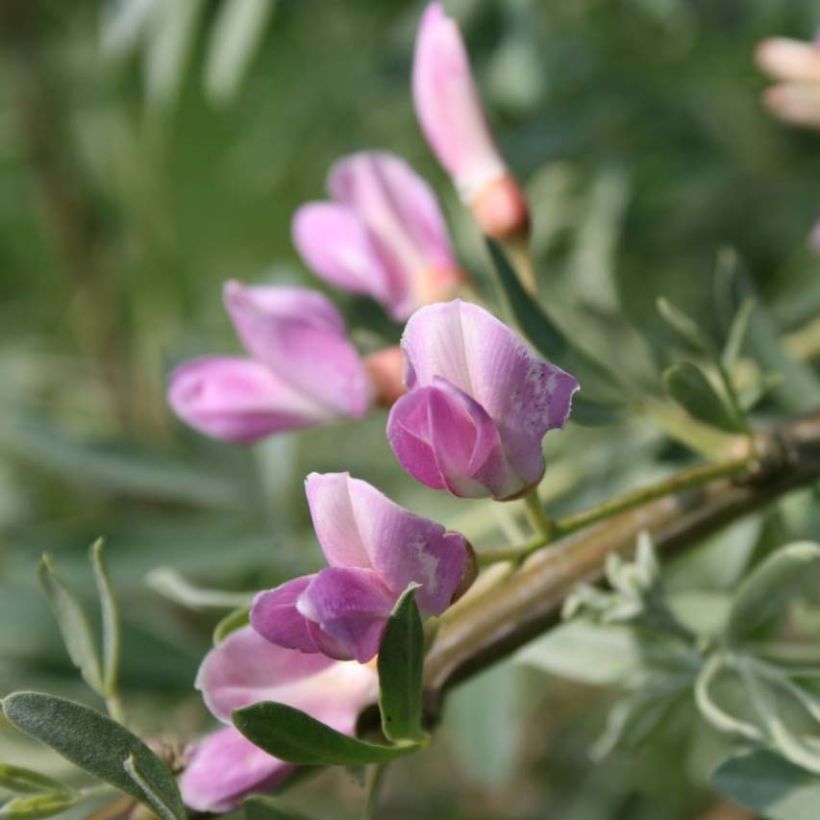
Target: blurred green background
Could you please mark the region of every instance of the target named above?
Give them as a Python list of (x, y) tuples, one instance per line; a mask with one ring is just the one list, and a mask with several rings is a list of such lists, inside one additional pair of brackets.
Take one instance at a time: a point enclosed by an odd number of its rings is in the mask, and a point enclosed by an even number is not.
[[(113, 2), (1, 0), (0, 16), (0, 693), (31, 687), (85, 699), (36, 582), (36, 563), (45, 549), (92, 602), (86, 546), (103, 534), (125, 621), (124, 696), (146, 731), (188, 738), (209, 724), (191, 683), (221, 610), (185, 607), (152, 588), (145, 578), (156, 567), (171, 567), (200, 585), (250, 591), (322, 565), (308, 522), (301, 481), (308, 471), (351, 470), (415, 510), (462, 529), (479, 545), (505, 538), (489, 505), (445, 499), (406, 478), (385, 446), (383, 413), (364, 422), (285, 436), (241, 450), (208, 440), (180, 426), (164, 405), (164, 379), (172, 366), (191, 355), (239, 350), (221, 305), (220, 284), (227, 278), (321, 284), (300, 264), (290, 240), (290, 217), (301, 202), (322, 197), (327, 166), (344, 153), (376, 146), (401, 153), (434, 184), (443, 202), (464, 264), (482, 282), (487, 267), (477, 235), (419, 134), (408, 90), (412, 43), (422, 4), (371, 0), (281, 0), (269, 3), (187, 0)], [(554, 316), (645, 391), (657, 390), (658, 368), (671, 354), (647, 339), (669, 342), (654, 304), (664, 294), (710, 329), (718, 328), (712, 286), (719, 249), (734, 247), (780, 334), (797, 334), (820, 314), (820, 264), (805, 244), (820, 207), (820, 137), (788, 129), (767, 117), (758, 100), (765, 83), (752, 63), (755, 43), (770, 35), (813, 36), (820, 8), (804, 0), (461, 0), (446, 4), (463, 24), (485, 100), (504, 152), (531, 194), (542, 295)], [(594, 764), (587, 754), (607, 715), (608, 693), (505, 663), (454, 695), (445, 728), (430, 751), (393, 767), (384, 817), (705, 819), (715, 800), (701, 786), (720, 743), (683, 702), (657, 732), (648, 751), (639, 745)], [(637, 419), (613, 428), (571, 428), (547, 442), (552, 465), (546, 486), (558, 509), (575, 509), (683, 463), (687, 456)], [(775, 512), (740, 525), (677, 571), (680, 588), (729, 589), (748, 555), (777, 536), (820, 537), (816, 504), (800, 493)], [(397, 339), (401, 331), (373, 305), (334, 292), (363, 351)], [(344, 773), (329, 773), (305, 790), (320, 816), (355, 816), (363, 790)], [(820, 387), (802, 364), (803, 391), (781, 390), (761, 410), (763, 418), (809, 408)], [(1, 730), (0, 760), (61, 766), (6, 728)]]

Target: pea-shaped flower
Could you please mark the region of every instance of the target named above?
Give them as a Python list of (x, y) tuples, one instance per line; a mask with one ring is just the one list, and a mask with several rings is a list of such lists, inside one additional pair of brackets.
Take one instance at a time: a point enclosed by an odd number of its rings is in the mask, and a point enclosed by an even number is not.
[(431, 188), (402, 158), (386, 152), (366, 151), (346, 157), (335, 164), (329, 173), (327, 187), (332, 201), (307, 203), (298, 210), (293, 221), (294, 242), (305, 262), (316, 274), (331, 285), (350, 292), (368, 295), (380, 303), (397, 319), (404, 320), (419, 306), (453, 296), (465, 277), (456, 262), (443, 216)]
[(446, 15), (441, 3), (431, 3), (425, 11), (417, 33), (413, 69), (413, 95), (416, 114), (429, 145), (451, 177), (464, 203), (471, 208), (478, 224), (487, 235), (502, 240), (527, 234), (529, 225), (528, 211), (523, 192), (509, 172), (491, 135), (471, 71), (468, 55), (457, 23)]
[(397, 460), (410, 475), (431, 488), (448, 490), (458, 496), (476, 498), (490, 496), (501, 501), (520, 497), (537, 485), (546, 470), (541, 441), (548, 430), (562, 427), (570, 414), (572, 396), (579, 387), (574, 377), (537, 356), (514, 332), (478, 305), (456, 300), (419, 309), (407, 323), (401, 343), (406, 359), (405, 380), (409, 391), (394, 404), (388, 420), (387, 435)]
[(462, 535), (445, 531), (442, 526), (413, 514), (391, 501), (369, 484), (346, 473), (310, 474), (306, 481), (307, 498), (316, 534), (329, 566), (317, 573), (292, 580), (257, 596), (251, 610), (251, 625), (265, 638), (278, 645), (308, 653), (320, 653), (339, 659), (370, 660), (378, 651), (386, 622), (399, 597), (412, 581), (421, 585), (415, 595), (421, 615), (439, 615), (472, 578), (472, 551)]
[(189, 425), (210, 436), (233, 442), (251, 442), (277, 432), (332, 422), (341, 418), (361, 418), (368, 411), (374, 391), (361, 358), (346, 336), (343, 318), (333, 304), (321, 293), (304, 288), (264, 286), (249, 287), (232, 280), (224, 288), (225, 304), (236, 331), (251, 357), (208, 356), (185, 363), (173, 371), (169, 379), (168, 400), (175, 413)]
[(270, 755), (253, 744), (231, 725), (231, 712), (261, 701), (274, 701), (300, 709), (342, 733), (354, 735), (358, 715), (366, 705), (376, 700), (378, 689), (377, 672), (370, 666), (333, 660), (321, 655), (310, 655), (276, 646), (263, 639), (251, 627), (244, 627), (231, 634), (204, 658), (195, 684), (202, 692), (206, 705), (216, 718), (228, 725), (207, 736), (189, 750), (186, 768), (179, 781), (184, 803), (194, 811), (214, 813), (230, 812), (246, 794), (272, 791), (285, 782), (295, 771), (295, 767)]

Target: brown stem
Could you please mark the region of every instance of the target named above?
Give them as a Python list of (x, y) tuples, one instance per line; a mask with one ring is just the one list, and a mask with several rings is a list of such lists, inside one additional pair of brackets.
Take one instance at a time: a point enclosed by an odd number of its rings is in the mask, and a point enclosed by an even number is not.
[(472, 606), (466, 601), (452, 618), (443, 620), (425, 664), (425, 706), (429, 723), (437, 721), (444, 696), (449, 687), (498, 661), (556, 623), (564, 597), (580, 582), (596, 582), (602, 577), (605, 558), (611, 552), (630, 554), (640, 531), (649, 531), (658, 550), (670, 553), (690, 547), (721, 526), (763, 506), (791, 490), (820, 479), (820, 409), (812, 415), (785, 424), (760, 436), (758, 443), (759, 465), (753, 473), (738, 477), (719, 477), (698, 487), (690, 487), (617, 515), (553, 543), (550, 549), (536, 552), (511, 579), (480, 597)]

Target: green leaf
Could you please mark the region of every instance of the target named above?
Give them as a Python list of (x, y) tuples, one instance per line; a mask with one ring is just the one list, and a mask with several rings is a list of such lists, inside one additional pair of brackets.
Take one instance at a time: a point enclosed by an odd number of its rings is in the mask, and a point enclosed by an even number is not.
[(150, 588), (172, 601), (193, 610), (247, 607), (251, 604), (253, 595), (248, 593), (202, 588), (191, 583), (176, 570), (168, 567), (158, 567), (147, 574), (146, 581)]
[(0, 817), (12, 820), (35, 820), (60, 814), (75, 805), (82, 797), (77, 793), (72, 794), (62, 791), (53, 793), (38, 794), (32, 796), (15, 798), (7, 802), (0, 807)]
[(109, 695), (115, 694), (117, 689), (120, 648), (120, 633), (118, 609), (104, 558), (104, 541), (100, 538), (91, 545), (90, 556), (101, 606), (103, 647), (103, 684), (105, 692)]
[(155, 810), (148, 794), (129, 776), (123, 766), (132, 755), (145, 782), (172, 812), (173, 818), (185, 818), (185, 811), (175, 781), (169, 769), (142, 741), (122, 726), (90, 708), (58, 697), (36, 692), (16, 692), (3, 699), (2, 706), (7, 719), (17, 728), (51, 748), (80, 768), (139, 800)]
[(387, 624), (378, 657), (378, 667), (380, 690), (379, 698), (383, 730), (386, 737), (392, 741), (409, 740), (418, 740), (424, 735), (421, 726), (422, 704), (422, 675), (424, 652), (424, 640), (422, 623), (415, 600), (415, 593), (419, 585), (413, 583), (403, 594), (397, 603)]
[(753, 282), (733, 251), (725, 251), (722, 255), (726, 260), (719, 270), (720, 276), (716, 278), (718, 302), (722, 304), (724, 313), (734, 316), (745, 300), (754, 299), (759, 307), (752, 312), (748, 320), (747, 347), (764, 372), (780, 374), (782, 383), (774, 389), (775, 394), (782, 407), (793, 412), (805, 412), (820, 404), (820, 379), (810, 365), (800, 361), (788, 352), (782, 341), (781, 332), (772, 316), (764, 307)]
[(250, 610), (246, 607), (240, 607), (229, 613), (218, 622), (214, 629), (212, 640), (214, 646), (217, 646), (223, 641), (233, 632), (245, 626), (249, 623)]
[(51, 792), (67, 794), (74, 793), (71, 788), (47, 776), (31, 770), (6, 764), (0, 764), (0, 788), (14, 793), (37, 794)]
[(705, 333), (691, 317), (661, 296), (657, 301), (658, 310), (663, 319), (674, 329), (680, 338), (684, 341), (694, 350), (708, 355), (714, 353), (714, 345)]
[(365, 765), (373, 763), (383, 763), (416, 750), (419, 745), (408, 743), (392, 746), (378, 745), (356, 739), (336, 731), (305, 713), (284, 704), (269, 702), (262, 702), (233, 712), (232, 719), (238, 730), (256, 745), (278, 758), (299, 765)]
[(730, 370), (739, 360), (747, 334), (751, 317), (756, 307), (756, 300), (750, 297), (746, 297), (738, 309), (730, 326), (722, 354), (722, 360), (725, 367)]
[(124, 770), (131, 779), (141, 790), (147, 798), (150, 804), (162, 820), (176, 820), (176, 816), (173, 808), (167, 804), (161, 795), (156, 792), (156, 791), (146, 779), (138, 767), (135, 757), (132, 753), (123, 763)]
[(642, 672), (644, 666), (640, 647), (631, 629), (620, 626), (601, 626), (582, 620), (573, 620), (559, 626), (529, 644), (515, 655), (517, 662), (538, 668), (548, 673), (596, 685), (626, 684)]
[(787, 601), (804, 582), (808, 568), (820, 559), (820, 545), (810, 542), (798, 542), (783, 547), (771, 555), (751, 572), (740, 585), (730, 608), (726, 629), (727, 640), (736, 643), (742, 641), (774, 617)]
[(206, 93), (215, 103), (225, 103), (234, 96), (251, 61), (261, 43), (269, 20), (276, 4), (276, 0), (232, 0), (219, 6), (212, 28), (208, 50), (204, 80)]
[(280, 806), (277, 802), (267, 797), (257, 795), (247, 799), (243, 802), (240, 810), (244, 816), (244, 820), (305, 820), (304, 816), (293, 812)]
[(722, 761), (712, 774), (711, 781), (714, 789), (754, 812), (772, 820), (816, 820), (820, 803), (820, 778), (790, 763), (772, 751), (759, 749), (736, 754)]
[(664, 384), (669, 395), (685, 409), (693, 418), (729, 432), (737, 432), (742, 429), (720, 395), (699, 366), (689, 362), (682, 362), (667, 369), (664, 374)]
[(87, 684), (97, 693), (104, 694), (98, 654), (87, 618), (78, 600), (57, 574), (49, 556), (44, 554), (39, 565), (38, 574), (41, 583), (48, 597), (62, 637), (72, 663), (78, 668)]
[[(599, 401), (605, 399), (619, 400), (623, 392), (622, 387), (607, 367), (592, 356), (574, 345), (549, 317), (541, 306), (527, 293), (499, 245), (491, 240), (487, 240), (488, 249), (511, 311), (522, 333), (542, 356), (566, 370), (577, 378), (585, 391)], [(574, 399), (574, 410), (588, 399), (579, 396)]]

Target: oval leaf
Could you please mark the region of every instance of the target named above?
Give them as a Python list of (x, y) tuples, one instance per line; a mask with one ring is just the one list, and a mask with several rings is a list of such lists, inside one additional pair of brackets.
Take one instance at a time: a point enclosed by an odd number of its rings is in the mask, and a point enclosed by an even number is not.
[(820, 559), (820, 546), (811, 542), (799, 542), (783, 547), (770, 556), (751, 572), (741, 584), (730, 608), (726, 629), (727, 640), (737, 643), (750, 635), (778, 612), (804, 581), (807, 568)]
[(412, 584), (399, 599), (388, 621), (378, 656), (378, 668), (380, 691), (379, 701), (384, 735), (391, 740), (419, 740), (423, 735), (421, 726), (422, 704), (422, 674), (424, 650), (424, 640), (422, 624), (415, 600), (415, 594), (418, 584)]
[(694, 418), (723, 430), (731, 432), (738, 432), (743, 429), (700, 367), (690, 362), (683, 362), (669, 368), (664, 374), (664, 384), (669, 395), (677, 402)]
[(714, 789), (754, 812), (772, 820), (816, 820), (820, 803), (820, 778), (790, 763), (772, 751), (760, 749), (731, 756), (722, 762), (712, 774), (711, 781)]
[(253, 743), (279, 759), (299, 765), (365, 765), (373, 763), (383, 763), (413, 751), (419, 747), (415, 744), (405, 744), (388, 747), (365, 742), (338, 732), (303, 712), (280, 703), (262, 702), (234, 712), (232, 716), (235, 727)]
[(142, 741), (122, 726), (88, 707), (60, 698), (36, 692), (17, 692), (2, 699), (3, 710), (8, 720), (19, 729), (53, 749), (80, 768), (155, 809), (148, 795), (127, 773), (123, 765), (132, 755), (145, 781), (171, 810), (175, 818), (185, 818), (185, 812), (177, 786), (169, 769)]

